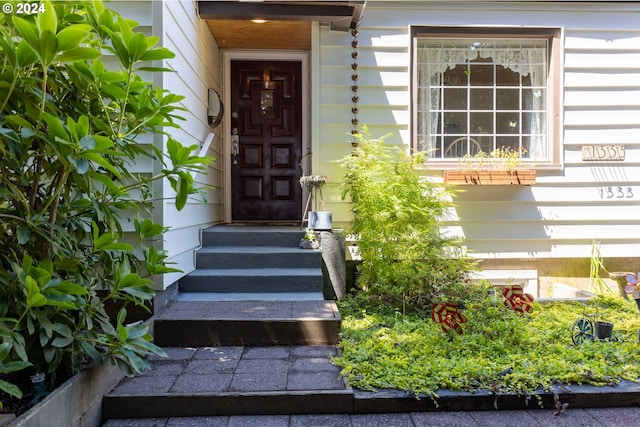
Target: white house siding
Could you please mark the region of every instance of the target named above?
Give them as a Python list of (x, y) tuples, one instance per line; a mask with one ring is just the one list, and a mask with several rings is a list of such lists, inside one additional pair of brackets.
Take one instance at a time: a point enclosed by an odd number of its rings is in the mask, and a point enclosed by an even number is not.
[[(211, 129), (207, 122), (208, 88), (214, 88), (221, 94), (220, 51), (205, 22), (198, 17), (196, 1), (165, 1), (153, 3), (155, 7), (161, 7), (162, 45), (175, 53), (176, 58), (165, 61), (165, 66), (175, 71), (171, 73), (163, 73), (162, 88), (186, 97), (181, 104), (186, 110), (179, 113), (186, 120), (178, 122), (179, 129), (167, 129), (174, 139), (186, 146), (198, 145), (200, 154), (212, 156), (216, 159), (206, 173), (201, 173), (195, 176), (196, 183), (201, 186), (213, 186), (214, 189), (208, 191), (208, 201), (205, 206), (198, 197), (191, 197), (184, 208), (180, 212), (175, 208), (174, 193), (167, 181), (162, 188), (163, 197), (160, 222), (170, 228), (164, 235), (163, 248), (169, 252), (171, 262), (184, 272), (164, 275), (161, 283), (156, 284), (160, 290), (166, 288), (185, 274), (195, 269), (195, 251), (200, 247), (200, 230), (213, 223), (222, 221), (223, 210), (222, 201), (223, 187), (221, 163), (222, 128)], [(214, 135), (213, 142), (207, 147), (204, 142), (212, 131)], [(166, 137), (163, 142), (166, 148)]]
[[(600, 239), (604, 258), (618, 258), (618, 267), (633, 271), (639, 267), (640, 245), (640, 2), (533, 2), (385, 1), (368, 0), (359, 29), (358, 86), (360, 123), (368, 125), (374, 138), (392, 132), (388, 142), (410, 146), (410, 47), (409, 26), (414, 25), (473, 25), (562, 27), (564, 31), (563, 80), (562, 168), (557, 170), (539, 170), (536, 185), (529, 187), (472, 187), (456, 198), (457, 208), (449, 226), (465, 237), (467, 246), (476, 257), (489, 260), (487, 265), (524, 265), (531, 260), (542, 259), (558, 266), (558, 270), (549, 274), (564, 275), (562, 259), (589, 258), (593, 239)], [(318, 79), (319, 85), (317, 147), (319, 170), (339, 180), (342, 171), (332, 162), (350, 152), (351, 104), (351, 34), (330, 31), (326, 26), (319, 29)], [(581, 146), (591, 144), (624, 144), (627, 156), (623, 162), (595, 163), (581, 161)], [(347, 226), (350, 216), (348, 202), (340, 201), (338, 185), (328, 189), (335, 223)], [(633, 197), (607, 198), (600, 193), (610, 187), (630, 187)], [(440, 177), (441, 171), (432, 171), (433, 176)]]

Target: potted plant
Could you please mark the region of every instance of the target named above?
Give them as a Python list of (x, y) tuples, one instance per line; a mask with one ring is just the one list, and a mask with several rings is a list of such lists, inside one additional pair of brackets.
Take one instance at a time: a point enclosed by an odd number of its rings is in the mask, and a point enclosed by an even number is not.
[(466, 154), (461, 160), (462, 167), (458, 170), (444, 171), (444, 183), (467, 185), (531, 185), (535, 183), (536, 179), (536, 170), (522, 167), (523, 159), (526, 152), (525, 148), (521, 147), (517, 150), (510, 147), (503, 147), (494, 150), (489, 153), (481, 151), (473, 155)]
[(320, 244), (316, 237), (314, 230), (310, 228), (305, 228), (305, 234), (301, 240), (298, 246), (302, 249), (318, 249), (320, 246)]
[[(303, 221), (308, 211), (308, 227), (314, 230), (332, 230), (332, 213), (326, 210), (322, 192), (322, 188), (329, 180), (328, 176), (316, 175), (309, 175), (300, 177), (300, 185), (308, 191), (307, 201), (303, 215)], [(322, 206), (322, 210), (318, 212), (318, 198), (320, 201)], [(313, 210), (309, 211), (310, 205), (313, 199)]]

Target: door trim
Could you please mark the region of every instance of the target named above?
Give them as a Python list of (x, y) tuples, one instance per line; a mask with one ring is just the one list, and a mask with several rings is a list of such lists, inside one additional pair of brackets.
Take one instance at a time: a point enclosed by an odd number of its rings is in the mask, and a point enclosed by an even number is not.
[[(223, 50), (223, 74), (224, 104), (230, 107), (231, 103), (230, 84), (231, 86), (230, 69), (232, 60), (281, 61), (297, 61), (301, 62), (302, 112), (302, 172), (310, 170), (311, 163), (311, 142), (309, 136), (309, 119), (310, 115), (309, 108), (310, 91), (309, 74), (309, 53), (305, 51), (250, 50)], [(224, 188), (224, 221), (228, 223), (233, 222), (232, 214), (231, 181), (231, 144), (230, 140), (231, 130), (231, 110), (223, 118), (223, 148)], [(301, 204), (303, 206), (305, 197), (303, 193)]]

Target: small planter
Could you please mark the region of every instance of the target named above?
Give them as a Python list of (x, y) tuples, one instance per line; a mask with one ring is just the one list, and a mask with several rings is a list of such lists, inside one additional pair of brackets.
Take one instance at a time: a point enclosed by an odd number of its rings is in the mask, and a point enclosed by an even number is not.
[(596, 321), (595, 324), (596, 339), (603, 340), (608, 339), (612, 337), (613, 327), (614, 327), (613, 323), (608, 322)]
[(310, 211), (308, 215), (308, 227), (314, 230), (319, 231), (330, 231), (332, 228), (332, 213), (328, 211)]
[(536, 171), (532, 169), (520, 169), (516, 170), (453, 170), (444, 172), (444, 183), (462, 185), (533, 185), (536, 181)]

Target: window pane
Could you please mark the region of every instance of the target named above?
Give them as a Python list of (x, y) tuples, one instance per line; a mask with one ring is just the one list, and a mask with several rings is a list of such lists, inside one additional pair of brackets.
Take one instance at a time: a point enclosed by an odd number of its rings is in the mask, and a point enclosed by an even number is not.
[(473, 86), (493, 86), (494, 80), (494, 76), (493, 72), (494, 68), (492, 64), (486, 65), (480, 65), (472, 64), (469, 71), (470, 84)]
[(444, 88), (444, 110), (467, 110), (467, 89), (462, 89)]
[(470, 133), (475, 134), (485, 134), (494, 133), (493, 128), (493, 112), (486, 113), (482, 113), (472, 112), (470, 115), (470, 124), (471, 126)]
[(470, 89), (470, 106), (471, 110), (493, 110), (493, 89)]
[[(520, 141), (519, 137), (499, 136), (497, 139), (497, 148), (510, 149), (517, 152), (520, 148)], [(526, 153), (525, 155), (524, 157), (526, 157)]]
[(518, 110), (520, 106), (520, 102), (519, 97), (520, 92), (519, 89), (500, 89), (500, 88), (496, 90), (496, 110)]
[(444, 114), (445, 120), (445, 128), (444, 130), (446, 134), (456, 134), (458, 135), (467, 133), (467, 113), (463, 112), (460, 113), (448, 112)]
[(515, 112), (516, 113), (496, 113), (496, 134), (516, 134), (520, 133), (519, 113)]

